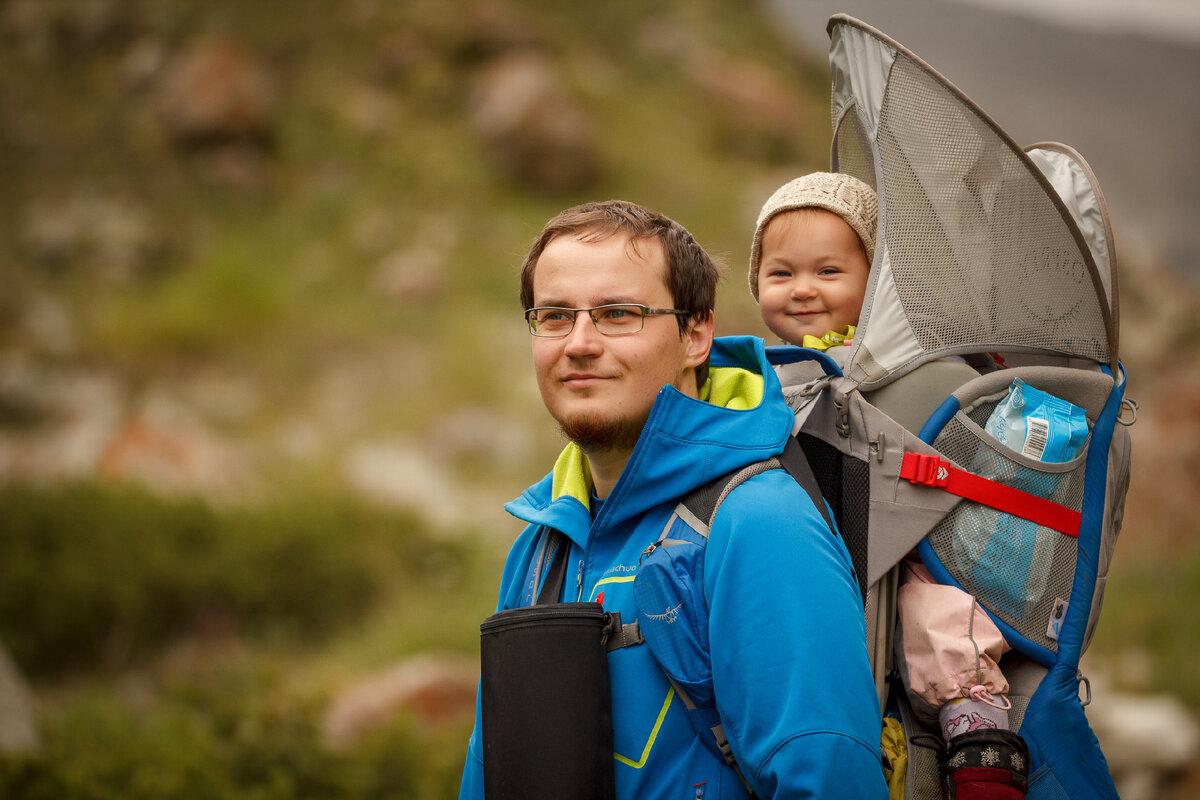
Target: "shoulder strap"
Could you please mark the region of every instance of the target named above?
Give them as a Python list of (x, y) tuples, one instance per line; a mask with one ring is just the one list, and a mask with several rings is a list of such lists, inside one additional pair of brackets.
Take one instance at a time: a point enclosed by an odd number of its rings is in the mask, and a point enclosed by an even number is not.
[(838, 532), (804, 451), (795, 437), (789, 437), (784, 449), (780, 455), (752, 464), (691, 491), (681, 499), (680, 504), (697, 520), (702, 522), (705, 527), (699, 532), (706, 536), (724, 499), (738, 486), (754, 475), (773, 469), (782, 468), (802, 487), (829, 528), (837, 536)]
[(794, 437), (790, 437), (784, 451), (778, 458), (782, 466), (807, 493), (828, 527), (837, 537), (838, 529), (831, 517), (825, 500), (803, 449)]
[(554, 547), (554, 552), (551, 563), (535, 603), (541, 605), (556, 603), (560, 602), (567, 568), (570, 546), (561, 532), (553, 529), (548, 531), (547, 548)]

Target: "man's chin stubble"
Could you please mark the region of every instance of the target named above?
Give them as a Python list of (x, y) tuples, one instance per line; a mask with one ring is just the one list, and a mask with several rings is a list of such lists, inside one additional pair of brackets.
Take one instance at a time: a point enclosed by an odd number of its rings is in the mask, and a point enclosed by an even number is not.
[(585, 414), (560, 421), (560, 428), (564, 436), (576, 444), (586, 453), (595, 453), (613, 450), (630, 450), (637, 444), (644, 422), (632, 423), (628, 420), (615, 420), (603, 418), (597, 415)]

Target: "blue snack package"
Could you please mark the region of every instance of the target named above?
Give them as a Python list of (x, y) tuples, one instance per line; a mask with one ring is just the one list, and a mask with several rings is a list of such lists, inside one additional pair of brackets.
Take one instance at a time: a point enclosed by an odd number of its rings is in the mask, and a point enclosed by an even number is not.
[(1002, 444), (1031, 458), (1048, 463), (1061, 463), (1075, 458), (1088, 436), (1088, 423), (1083, 410), (1067, 401), (1044, 392), (1027, 384), (1020, 378), (1015, 378), (1004, 400), (999, 403), (990, 416), (985, 427), (986, 432)]

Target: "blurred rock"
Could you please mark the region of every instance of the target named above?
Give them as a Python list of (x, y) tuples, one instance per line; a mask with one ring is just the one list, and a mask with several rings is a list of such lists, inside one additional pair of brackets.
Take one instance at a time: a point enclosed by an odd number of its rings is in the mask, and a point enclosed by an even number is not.
[(167, 59), (167, 51), (163, 42), (156, 38), (147, 37), (135, 42), (124, 55), (120, 65), (120, 75), (125, 85), (132, 89), (142, 89), (151, 86), (166, 67)]
[(709, 122), (722, 146), (733, 151), (770, 160), (783, 160), (795, 154), (800, 135), (805, 125), (810, 124), (798, 99), (772, 70), (756, 62), (724, 57), (709, 50), (687, 59), (685, 71), (691, 82), (700, 90)]
[(507, 470), (529, 462), (533, 456), (532, 434), (516, 423), (503, 419), (491, 409), (479, 407), (468, 407), (455, 410), (440, 418), (430, 430), (430, 447), (437, 447), (450, 458), (470, 460), (496, 470)]
[(463, 511), (467, 507), (458, 484), (446, 469), (431, 459), (427, 450), (412, 443), (400, 442), (374, 443), (355, 446), (345, 458), (343, 470), (346, 478), (351, 485), (371, 500), (390, 506), (414, 508), (431, 520), (449, 526), (463, 521)]
[(149, 399), (138, 412), (118, 423), (96, 460), (96, 474), (103, 478), (133, 482), (163, 494), (201, 494), (211, 497), (227, 497), (249, 490), (251, 482), (250, 471), (245, 459), (233, 443), (216, 434), (197, 419), (192, 411), (175, 400), (159, 395)]
[(1178, 698), (1162, 695), (1127, 695), (1106, 690), (1096, 693), (1094, 702), (1087, 707), (1087, 715), (1104, 752), (1119, 793), (1123, 800), (1153, 800), (1173, 795), (1170, 788), (1195, 769), (1200, 755), (1200, 725)]
[(245, 48), (230, 39), (211, 38), (195, 42), (172, 61), (162, 86), (159, 106), (163, 121), (175, 142), (186, 147), (202, 147), (238, 142), (264, 146), (271, 144), (276, 124), (279, 99), (274, 80), (264, 64)]
[[(364, 215), (355, 229), (356, 244), (365, 251), (364, 257), (379, 258), (375, 269), (374, 288), (388, 299), (406, 304), (424, 303), (442, 298), (450, 287), (450, 278), (457, 267), (451, 259), (455, 248), (459, 243), (461, 225), (442, 208), (421, 215), (414, 226), (415, 233), (405, 238), (400, 247), (394, 245), (397, 235), (397, 218), (391, 213), (375, 217)], [(370, 250), (376, 250), (382, 255), (372, 256)]]
[(536, 189), (551, 192), (581, 191), (593, 185), (600, 177), (600, 160), (592, 124), (582, 108), (566, 91), (548, 58), (532, 49), (505, 53), (487, 62), (475, 75), (470, 98), (470, 116), (473, 127), (485, 143), (498, 171)]
[(81, 265), (90, 272), (114, 282), (137, 280), (153, 272), (162, 265), (168, 249), (165, 236), (144, 206), (127, 198), (108, 195), (85, 187), (71, 192), (65, 197), (45, 197), (29, 205), (25, 210), (20, 231), (21, 242), (25, 251), (35, 263), (47, 268), (58, 269)]
[[(140, 402), (138, 410), (129, 413), (127, 392), (117, 377), (103, 372), (43, 366), (21, 358), (0, 359), (0, 482), (103, 478), (135, 482), (157, 492), (203, 494), (220, 499), (254, 488), (248, 460), (237, 446), (205, 425), (190, 407), (152, 389)], [(203, 398), (210, 404), (221, 400), (207, 395)]]
[(29, 691), (17, 668), (1, 642), (0, 645), (0, 754), (12, 754), (32, 751), (38, 749), (40, 744)]
[(433, 526), (434, 532), (454, 536), (470, 528), (496, 531), (500, 536), (510, 536), (513, 529), (511, 520), (501, 506), (510, 497), (511, 487), (505, 486), (502, 494), (491, 493), (463, 481), (443, 462), (446, 456), (438, 442), (435, 448), (426, 443), (396, 440), (388, 442), (377, 441), (356, 446), (345, 456), (342, 469), (345, 481), (367, 499), (381, 505), (412, 510)]
[(46, 367), (21, 358), (0, 359), (0, 471), (0, 482), (88, 477), (94, 475), (97, 461), (120, 418), (124, 404), (124, 391), (116, 377), (100, 371)]
[(402, 716), (411, 716), (418, 725), (428, 727), (469, 719), (474, 714), (479, 665), (472, 660), (452, 655), (420, 655), (404, 661), (389, 669), (363, 679), (343, 690), (332, 701), (324, 720), (324, 738), (329, 747), (340, 751), (352, 747), (365, 736)]

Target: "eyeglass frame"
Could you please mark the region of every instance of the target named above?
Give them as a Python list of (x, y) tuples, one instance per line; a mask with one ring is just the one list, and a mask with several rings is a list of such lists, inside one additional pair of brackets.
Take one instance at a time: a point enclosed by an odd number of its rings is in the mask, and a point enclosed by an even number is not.
[[(692, 313), (687, 311), (675, 309), (654, 308), (638, 303), (609, 303), (593, 307), (585, 308), (574, 308), (550, 306), (534, 307), (529, 308), (524, 311), (524, 317), (531, 335), (540, 338), (554, 339), (567, 337), (573, 332), (579, 313), (587, 312), (592, 321), (593, 326), (600, 335), (617, 337), (631, 335), (641, 332), (644, 328), (645, 318), (649, 316), (664, 315), (686, 315)], [(637, 330), (615, 333), (607, 333), (601, 330), (594, 312), (605, 308), (637, 308), (641, 310), (640, 319), (642, 324)], [(550, 335), (536, 332), (531, 316), (534, 312), (547, 310), (572, 312), (571, 326), (563, 333)]]

